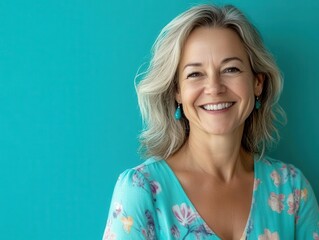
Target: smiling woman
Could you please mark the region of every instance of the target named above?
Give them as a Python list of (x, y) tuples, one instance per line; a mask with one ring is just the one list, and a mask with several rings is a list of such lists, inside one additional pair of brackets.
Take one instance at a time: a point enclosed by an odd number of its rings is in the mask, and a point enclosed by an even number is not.
[(239, 37), (233, 30), (220, 28), (202, 27), (194, 30), (185, 42), (183, 54), (182, 53), (179, 68), (179, 80), (176, 98), (177, 102), (183, 105), (184, 114), (188, 121), (194, 137), (189, 139), (203, 138), (203, 135), (226, 135), (238, 131), (242, 133), (245, 121), (253, 110), (255, 100), (254, 96), (258, 97), (261, 95), (264, 78), (264, 73), (254, 74), (251, 68), (248, 55)]
[(278, 103), (282, 87), (282, 80), (278, 69), (270, 54), (264, 47), (258, 32), (239, 10), (233, 6), (217, 7), (209, 5), (201, 5), (192, 8), (174, 19), (162, 30), (154, 46), (153, 57), (148, 70), (143, 79), (137, 86), (138, 99), (145, 127), (141, 135), (141, 147), (143, 155), (148, 158), (143, 164), (121, 174), (116, 185), (103, 239), (301, 239), (315, 239), (319, 237), (319, 214), (318, 205), (311, 187), (299, 169), (293, 166), (266, 156), (266, 150), (280, 138), (274, 124), (278, 116), (285, 116)]

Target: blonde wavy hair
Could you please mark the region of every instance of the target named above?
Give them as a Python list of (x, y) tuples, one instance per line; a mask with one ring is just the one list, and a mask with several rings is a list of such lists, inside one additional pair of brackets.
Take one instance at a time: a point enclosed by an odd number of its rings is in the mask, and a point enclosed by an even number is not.
[(189, 128), (188, 120), (184, 116), (178, 122), (173, 118), (177, 105), (175, 98), (178, 85), (177, 71), (183, 46), (190, 33), (197, 27), (214, 27), (231, 29), (236, 32), (242, 41), (249, 57), (252, 70), (254, 74), (262, 73), (265, 77), (263, 89), (260, 99), (262, 106), (259, 110), (254, 110), (246, 120), (242, 140), (242, 146), (247, 152), (262, 155), (279, 140), (279, 134), (275, 122), (285, 121), (285, 113), (278, 104), (283, 85), (283, 80), (279, 70), (271, 54), (267, 51), (257, 30), (247, 19), (241, 11), (232, 5), (221, 7), (210, 5), (200, 5), (191, 8), (178, 16), (162, 29), (152, 48), (152, 58), (146, 72), (137, 75), (136, 79), (142, 76), (141, 81), (136, 86), (138, 101), (144, 126), (140, 135), (141, 153), (144, 157), (155, 157), (161, 159), (165, 159), (175, 153), (187, 140)]

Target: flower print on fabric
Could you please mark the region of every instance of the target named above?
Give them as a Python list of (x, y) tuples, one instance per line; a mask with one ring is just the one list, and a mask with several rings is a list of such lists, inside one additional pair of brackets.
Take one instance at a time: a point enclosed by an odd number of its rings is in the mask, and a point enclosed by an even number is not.
[(117, 218), (117, 216), (121, 214), (123, 209), (123, 208), (121, 204), (117, 202), (115, 202), (114, 205), (113, 217), (116, 218)]
[(268, 200), (268, 204), (274, 212), (275, 211), (281, 213), (284, 208), (284, 206), (283, 202), (285, 198), (285, 195), (281, 194), (277, 194), (273, 192), (271, 192), (271, 193)]
[(142, 228), (141, 232), (146, 240), (154, 240), (156, 239), (155, 232), (155, 225), (153, 217), (150, 211), (148, 210), (145, 211), (145, 216), (147, 223), (145, 228)]
[(150, 185), (151, 189), (153, 195), (155, 195), (161, 192), (162, 191), (161, 186), (157, 181), (150, 181)]
[(140, 175), (139, 172), (135, 172), (132, 177), (132, 182), (133, 186), (141, 187), (141, 188), (145, 189), (145, 178)]
[[(199, 225), (192, 230), (194, 233), (197, 240), (203, 239), (200, 237), (204, 236), (213, 235), (213, 232), (208, 228), (207, 224), (202, 224), (200, 225)], [(184, 238), (185, 240), (185, 237)]]
[[(196, 239), (202, 239), (202, 237), (212, 235), (214, 234), (205, 223), (203, 224), (199, 224), (195, 221), (199, 216), (196, 212), (185, 203), (183, 203), (179, 206), (180, 205), (175, 205), (171, 208), (173, 212), (175, 217), (181, 225), (187, 229), (186, 233), (183, 235), (182, 239), (186, 239), (186, 237), (190, 234), (191, 234), (195, 235)], [(172, 235), (176, 238), (181, 235), (181, 234), (177, 228), (174, 224), (171, 229)]]
[(250, 239), (249, 237), (252, 232), (253, 232), (254, 228), (253, 220), (250, 217), (247, 225), (245, 229), (244, 228), (244, 232), (241, 237), (240, 240), (245, 240)]
[(148, 182), (150, 186), (151, 191), (154, 198), (154, 201), (156, 201), (156, 195), (160, 193), (162, 190), (160, 183), (151, 179), (150, 180), (150, 175), (145, 169), (143, 164), (134, 169), (137, 171), (133, 174), (133, 185), (139, 187), (143, 188), (144, 190), (148, 192), (148, 191), (145, 186), (146, 182)]
[(111, 231), (111, 220), (108, 220), (106, 227), (105, 233), (103, 237), (103, 240), (116, 240), (116, 234), (112, 232)]
[(106, 229), (106, 239), (116, 239), (116, 236), (110, 232), (108, 232), (109, 229), (114, 221), (120, 221), (122, 225), (124, 231), (128, 234), (131, 232), (131, 229), (134, 223), (134, 220), (132, 216), (128, 216), (125, 212), (121, 203), (117, 202), (114, 202), (113, 208), (112, 215), (113, 218), (110, 218), (108, 221)]
[(301, 199), (306, 201), (308, 197), (308, 192), (307, 188), (303, 188), (305, 189), (301, 190)]
[(246, 230), (245, 231), (247, 234), (247, 238), (252, 231), (253, 231), (254, 227), (253, 220), (251, 219), (249, 219), (248, 225)]
[(123, 228), (126, 233), (130, 233), (132, 225), (133, 225), (133, 221), (134, 222), (132, 217), (128, 216), (129, 217), (123, 217), (122, 216), (121, 221), (123, 224)]
[(145, 210), (145, 213), (144, 213), (146, 225), (140, 226), (136, 226), (136, 223), (134, 223), (134, 218), (126, 213), (122, 205), (123, 204), (117, 203), (119, 202), (114, 202), (114, 207), (112, 213), (112, 218), (109, 219), (107, 224), (106, 229), (104, 236), (104, 239), (107, 239), (116, 240), (116, 235), (110, 231), (111, 227), (113, 221), (120, 221), (122, 225), (122, 227), (125, 233), (130, 234), (133, 229), (143, 236), (145, 240), (154, 240), (156, 239), (155, 232), (155, 226), (154, 219), (150, 210)]
[(172, 235), (175, 239), (179, 239), (180, 237), (180, 232), (176, 225), (175, 224), (171, 227), (170, 231), (171, 229), (171, 233)]
[(261, 180), (257, 178), (255, 178), (254, 181), (254, 187), (253, 191), (256, 191), (261, 183)]
[(273, 170), (271, 174), (271, 178), (273, 181), (275, 186), (278, 187), (280, 185), (281, 179), (281, 178), (279, 174), (275, 169), (274, 172)]
[[(297, 176), (297, 172), (296, 168), (292, 165), (288, 165), (287, 169), (288, 167), (288, 174), (293, 178), (295, 178)], [(286, 166), (285, 164), (284, 166)]]
[(299, 190), (295, 190), (293, 193), (289, 194), (287, 198), (288, 210), (288, 214), (291, 215), (296, 214), (297, 210), (298, 211), (300, 203), (300, 195), (301, 191)]
[(181, 224), (181, 225), (186, 226), (190, 225), (196, 218), (197, 216), (195, 212), (193, 212), (191, 208), (184, 203), (182, 203), (181, 206), (175, 205), (172, 209), (174, 213), (174, 214), (177, 219)]
[(118, 218), (118, 216), (122, 214), (123, 210), (122, 204), (118, 203), (119, 202), (114, 202), (114, 208), (113, 206), (112, 217), (114, 218), (109, 218), (107, 222), (107, 223), (104, 236), (103, 235), (103, 239), (112, 240), (116, 240), (116, 234), (112, 232), (111, 231), (111, 227), (113, 223), (114, 220), (115, 222)]
[(295, 215), (295, 221), (297, 224), (299, 217), (300, 216), (296, 215), (299, 209), (300, 203), (302, 201), (306, 201), (308, 196), (308, 192), (306, 188), (302, 190), (296, 189), (292, 192), (294, 193), (289, 194), (287, 198), (288, 211), (287, 211), (289, 215)]
[(139, 172), (143, 174), (145, 178), (149, 178), (149, 172), (145, 171), (145, 165), (143, 164), (140, 165), (134, 168), (137, 172)]
[(319, 234), (315, 232), (313, 234), (313, 239), (315, 240), (319, 240)]
[(280, 169), (281, 173), (281, 182), (282, 184), (286, 183), (289, 177), (290, 173), (290, 167), (286, 167), (288, 166), (284, 164)]
[(260, 235), (258, 238), (258, 240), (280, 240), (279, 236), (277, 232), (273, 232), (273, 233), (268, 229), (264, 229), (264, 234)]
[(282, 167), (278, 170), (273, 170), (270, 175), (271, 179), (272, 179), (275, 186), (277, 187), (282, 184), (285, 184), (288, 180), (290, 178), (294, 178), (297, 176), (297, 172), (294, 166), (290, 165), (282, 164)]

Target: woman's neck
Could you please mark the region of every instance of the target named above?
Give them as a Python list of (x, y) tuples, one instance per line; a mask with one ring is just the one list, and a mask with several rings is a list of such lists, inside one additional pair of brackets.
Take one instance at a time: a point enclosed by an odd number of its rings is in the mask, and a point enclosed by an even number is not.
[(224, 182), (229, 182), (236, 176), (240, 175), (241, 173), (253, 170), (253, 161), (252, 155), (244, 151), (241, 146), (242, 131), (237, 131), (236, 133), (225, 135), (192, 134), (191, 131), (188, 139), (179, 152), (180, 152), (182, 158), (185, 165), (184, 166), (195, 171), (200, 171), (218, 178)]

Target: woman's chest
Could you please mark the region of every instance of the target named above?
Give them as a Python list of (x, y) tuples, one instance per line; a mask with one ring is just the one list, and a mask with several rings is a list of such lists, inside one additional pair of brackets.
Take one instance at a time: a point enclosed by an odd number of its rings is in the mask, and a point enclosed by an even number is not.
[(252, 204), (253, 194), (253, 176), (250, 181), (248, 180), (230, 184), (228, 185), (212, 181), (209, 183), (202, 182), (197, 184), (184, 184), (184, 189), (188, 197), (196, 209), (199, 215), (212, 231), (222, 239), (240, 239), (244, 232), (249, 220), (249, 217)]

